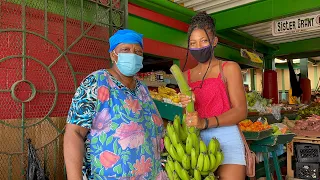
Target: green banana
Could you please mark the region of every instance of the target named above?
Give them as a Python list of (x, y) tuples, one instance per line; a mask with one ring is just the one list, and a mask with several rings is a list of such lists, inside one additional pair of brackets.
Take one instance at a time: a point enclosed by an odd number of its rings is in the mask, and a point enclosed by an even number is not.
[(186, 140), (186, 153), (189, 155), (191, 155), (191, 150), (193, 146), (192, 141), (191, 135), (189, 134)]
[(180, 122), (180, 117), (176, 115), (173, 122), (173, 126), (176, 133), (178, 137), (180, 137), (180, 133), (179, 135), (181, 127)]
[(180, 180), (180, 179), (177, 172), (175, 171), (173, 171), (173, 179), (176, 180)]
[(179, 134), (181, 141), (185, 142), (188, 136), (189, 135), (185, 132), (184, 131), (181, 127), (179, 130), (180, 131)]
[(194, 148), (192, 148), (191, 151), (191, 168), (194, 169), (195, 169), (197, 164), (198, 156), (197, 156)]
[(171, 141), (172, 141), (172, 136), (174, 133), (174, 129), (172, 123), (168, 123), (167, 126), (167, 134)]
[(174, 147), (176, 147), (177, 153), (181, 159), (182, 159), (182, 158), (185, 154), (183, 147), (181, 143), (179, 143)]
[(208, 146), (208, 153), (210, 153), (215, 154), (217, 150), (217, 146), (219, 146), (215, 143), (218, 141), (216, 141), (212, 138), (209, 143)]
[(182, 162), (181, 163), (184, 169), (189, 170), (191, 166), (191, 161), (190, 163), (191, 159), (190, 161), (190, 156), (186, 154), (184, 154), (184, 156), (182, 158)]
[(182, 168), (179, 162), (177, 161), (174, 162), (175, 168), (175, 170), (180, 178), (182, 179), (183, 174), (182, 173)]
[(216, 159), (214, 155), (215, 154), (209, 153), (210, 164), (210, 168), (208, 169), (213, 170), (214, 168), (216, 163)]
[(216, 179), (214, 175), (215, 174), (211, 174), (207, 177), (210, 177), (210, 180), (215, 180)]
[(188, 133), (196, 133), (196, 128), (194, 127), (188, 127), (187, 129)]
[(201, 171), (203, 170), (204, 160), (204, 154), (202, 153), (201, 152), (198, 158), (197, 164), (197, 168), (200, 172)]
[(208, 171), (210, 167), (210, 160), (208, 155), (206, 154), (204, 154), (204, 160), (203, 167), (202, 171)]
[(177, 145), (180, 141), (179, 137), (177, 136), (176, 132), (173, 132), (171, 141), (174, 146), (178, 146)]
[(220, 143), (217, 138), (213, 138), (217, 147), (216, 146), (217, 151), (220, 150)]
[(207, 148), (205, 143), (201, 140), (200, 141), (200, 153), (207, 153)]
[(170, 153), (171, 157), (177, 161), (181, 162), (181, 159), (176, 150), (174, 146), (172, 145), (170, 148), (169, 155)]
[(215, 172), (219, 166), (219, 164), (220, 166), (223, 161), (224, 157), (222, 152), (221, 151), (217, 151), (215, 157), (216, 157), (216, 161), (215, 168), (214, 166), (213, 172)]
[(186, 123), (186, 114), (183, 115), (182, 124), (182, 130), (187, 134), (188, 133)]
[(193, 178), (194, 177), (195, 180), (201, 180), (201, 175), (199, 170), (195, 169), (194, 172), (193, 176), (194, 174)]
[(166, 135), (165, 134), (164, 140), (164, 144), (167, 151), (169, 150), (172, 144), (170, 138)]
[(185, 169), (181, 169), (181, 177), (179, 177), (183, 180), (190, 180), (190, 177), (188, 173)]
[(167, 163), (165, 166), (165, 168), (166, 172), (169, 179), (170, 180), (174, 180), (173, 176), (173, 172), (171, 168)]
[(174, 161), (171, 156), (167, 156), (167, 165), (169, 165), (171, 170), (174, 170)]
[(210, 174), (210, 171), (200, 171), (200, 173), (202, 176), (206, 176)]
[(191, 133), (190, 135), (192, 139), (192, 143), (194, 148), (195, 148), (197, 156), (199, 156), (200, 149), (199, 146), (199, 140), (198, 136), (194, 133)]

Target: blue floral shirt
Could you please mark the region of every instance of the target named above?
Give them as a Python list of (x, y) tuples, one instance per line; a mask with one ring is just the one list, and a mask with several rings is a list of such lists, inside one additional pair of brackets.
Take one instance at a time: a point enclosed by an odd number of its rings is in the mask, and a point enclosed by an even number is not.
[(163, 122), (155, 105), (151, 98), (147, 87), (137, 80), (135, 89), (131, 90), (126, 87), (106, 70), (100, 70), (91, 74), (84, 79), (78, 88), (73, 99), (68, 115), (67, 123), (74, 124), (89, 129), (86, 142), (86, 152), (84, 160), (83, 173), (90, 179), (120, 179), (135, 180), (166, 179), (165, 173), (162, 170), (160, 162), (160, 144)]

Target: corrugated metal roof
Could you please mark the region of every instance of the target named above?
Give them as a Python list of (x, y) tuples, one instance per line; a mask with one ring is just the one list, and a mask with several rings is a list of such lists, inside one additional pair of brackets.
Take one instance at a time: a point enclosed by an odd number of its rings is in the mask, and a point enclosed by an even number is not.
[(258, 0), (174, 0), (175, 3), (179, 4), (183, 4), (183, 6), (187, 8), (191, 8), (195, 11), (199, 12), (200, 11), (205, 11), (209, 14), (221, 11), (239, 6), (256, 1)]
[[(270, 22), (266, 22), (247, 26), (239, 28), (237, 29), (239, 30), (247, 33), (255, 37), (265, 41), (271, 44), (277, 44), (302, 40), (320, 37), (320, 29), (311, 31), (305, 31), (297, 33), (288, 34), (279, 36), (273, 36), (272, 33), (272, 22), (274, 21), (268, 21)], [(316, 11), (311, 13), (303, 14), (286, 18), (285, 19), (293, 18), (298, 17), (316, 14), (320, 14), (320, 11)]]

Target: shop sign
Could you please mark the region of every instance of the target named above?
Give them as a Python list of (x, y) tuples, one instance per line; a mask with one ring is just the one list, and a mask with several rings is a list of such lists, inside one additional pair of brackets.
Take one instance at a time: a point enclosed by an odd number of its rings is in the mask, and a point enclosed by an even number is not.
[(273, 36), (277, 36), (289, 34), (302, 32), (307, 31), (317, 30), (320, 29), (320, 11), (319, 13), (311, 15), (298, 17), (287, 19), (282, 19), (273, 21), (272, 26), (272, 32)]

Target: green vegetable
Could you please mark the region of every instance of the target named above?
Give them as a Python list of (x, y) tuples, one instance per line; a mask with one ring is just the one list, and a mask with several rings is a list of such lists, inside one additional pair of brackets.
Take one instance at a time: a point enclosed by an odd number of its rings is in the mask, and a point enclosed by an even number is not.
[[(188, 96), (192, 97), (192, 93), (191, 89), (188, 84), (184, 76), (179, 67), (175, 64), (171, 66), (170, 70), (177, 82), (181, 93), (182, 93)], [(191, 102), (187, 105), (186, 110), (186, 111), (190, 113), (190, 112), (194, 112), (194, 102)]]

